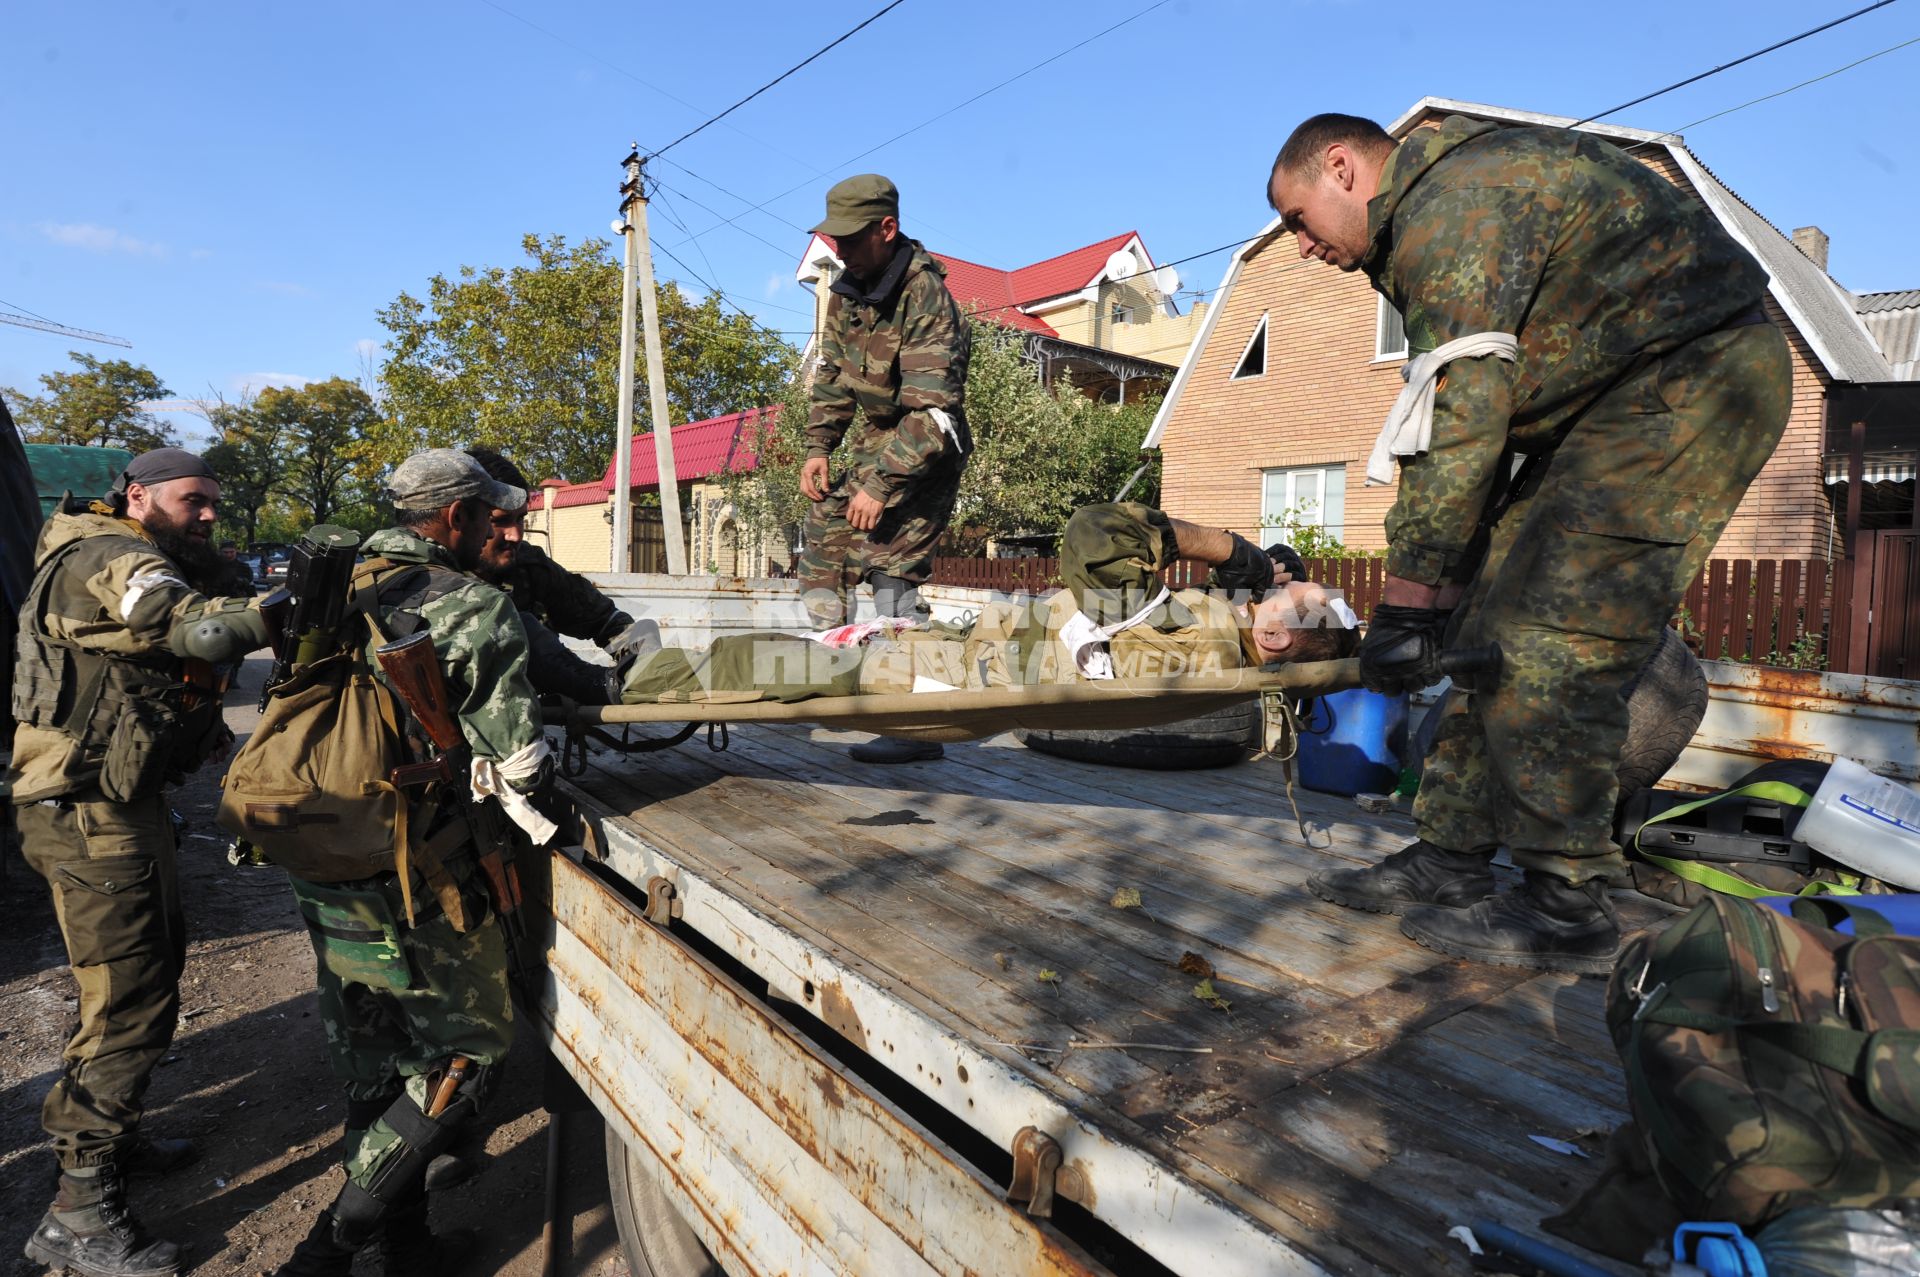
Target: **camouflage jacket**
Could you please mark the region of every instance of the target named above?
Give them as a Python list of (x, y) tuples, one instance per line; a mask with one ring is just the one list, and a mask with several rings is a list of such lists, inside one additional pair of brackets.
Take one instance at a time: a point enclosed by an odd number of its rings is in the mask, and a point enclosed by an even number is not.
[[(378, 621), (389, 637), (408, 632), (411, 625), (401, 614), (416, 617), (431, 634), (453, 712), (474, 756), (499, 761), (543, 738), (538, 701), (527, 675), (527, 642), (517, 609), (503, 592), (459, 571), (450, 552), (410, 531), (397, 528), (377, 532), (364, 543), (364, 555), (428, 567), (425, 579), (413, 578), (399, 594), (390, 585), (381, 588)], [(368, 663), (379, 668), (370, 648), (380, 639), (369, 639)]]
[[(33, 616), (34, 591), (21, 615), (22, 649), (14, 675), (16, 701), (28, 696), (30, 676), (58, 677), (52, 669), (28, 668), (32, 636), (121, 662), (125, 676), (108, 676), (108, 686), (135, 697), (159, 696), (188, 719), (177, 731), (182, 749), (175, 775), (199, 766), (198, 738), (218, 726), (218, 700), (210, 694), (187, 697), (182, 687), (186, 664), (167, 647), (170, 630), (207, 600), (187, 584), (185, 571), (160, 552), (139, 522), (114, 515), (97, 502), (84, 514), (55, 513), (42, 528), (34, 559), (43, 568), (54, 554), (64, 555), (47, 584), (45, 607)], [(16, 727), (9, 780), (12, 800), (17, 804), (84, 791), (95, 783), (113, 722), (126, 709), (115, 697), (98, 702), (98, 711), (66, 728), (22, 722)], [(88, 689), (67, 686), (58, 693), (62, 704), (74, 707)], [(76, 683), (89, 681), (75, 669), (67, 676)]]
[(545, 551), (523, 540), (516, 546), (514, 562), (503, 572), (486, 575), (487, 582), (508, 595), (519, 610), (530, 613), (552, 630), (568, 636), (605, 644), (631, 623), (631, 618), (617, 608), (614, 602), (581, 575), (559, 566)]
[(843, 274), (831, 287), (820, 339), (820, 364), (812, 388), (807, 457), (826, 457), (839, 445), (858, 409), (864, 411), (869, 429), (891, 432), (877, 447), (863, 490), (885, 502), (940, 463), (961, 464), (973, 447), (963, 408), (971, 331), (944, 282), (944, 269), (915, 241), (909, 240), (880, 279), (869, 285)]
[(1669, 351), (1753, 309), (1764, 295), (1766, 276), (1753, 258), (1724, 231), (1706, 205), (1609, 143), (1589, 134), (1554, 128), (1508, 128), (1451, 116), (1437, 128), (1416, 130), (1393, 151), (1368, 210), (1371, 242), (1360, 266), (1404, 317), (1410, 351), (1427, 351), (1460, 336), (1489, 331), (1517, 336), (1518, 360), (1466, 359), (1449, 365), (1436, 396), (1431, 449), (1403, 463), (1398, 498), (1387, 519), (1389, 574), (1429, 584), (1449, 579), (1483, 512), (1504, 448), (1535, 452), (1553, 446), (1561, 430), (1644, 357)]

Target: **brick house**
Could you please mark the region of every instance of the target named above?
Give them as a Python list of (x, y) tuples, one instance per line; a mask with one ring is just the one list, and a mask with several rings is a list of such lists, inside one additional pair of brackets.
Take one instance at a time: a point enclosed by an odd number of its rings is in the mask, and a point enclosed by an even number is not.
[[(1398, 317), (1359, 272), (1347, 274), (1299, 257), (1294, 239), (1274, 220), (1236, 253), (1191, 350), (1180, 367), (1144, 446), (1163, 449), (1162, 503), (1178, 516), (1254, 533), (1291, 515), (1295, 522), (1322, 526), (1355, 549), (1384, 547), (1383, 522), (1398, 485), (1364, 487), (1365, 462), (1385, 416), (1400, 389), (1407, 342)], [(1676, 135), (1588, 124), (1583, 128), (1622, 146), (1669, 180), (1703, 199), (1730, 233), (1756, 256), (1771, 277), (1766, 310), (1788, 338), (1794, 367), (1793, 411), (1782, 441), (1720, 539), (1717, 554), (1728, 557), (1827, 557), (1835, 552), (1828, 420), (1842, 390), (1896, 380), (1897, 374), (1856, 311), (1858, 300), (1825, 274), (1826, 237), (1813, 227), (1786, 237), (1718, 180)], [(1388, 127), (1394, 137), (1454, 114), (1515, 125), (1572, 125), (1571, 119), (1426, 97)]]

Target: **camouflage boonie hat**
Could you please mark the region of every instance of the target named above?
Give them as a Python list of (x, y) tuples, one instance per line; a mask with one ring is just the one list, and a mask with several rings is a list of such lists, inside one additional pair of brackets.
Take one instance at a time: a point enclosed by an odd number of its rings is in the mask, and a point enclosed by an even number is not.
[(415, 453), (400, 464), (386, 483), (386, 497), (397, 509), (413, 511), (436, 510), (454, 502), (470, 498), (483, 500), (493, 509), (516, 511), (526, 506), (526, 490), (493, 480), (477, 460), (462, 451), (448, 448), (434, 448)]
[(863, 174), (844, 179), (829, 190), (826, 201), (827, 217), (812, 229), (813, 233), (836, 237), (856, 233), (888, 216), (899, 217), (899, 195), (896, 187), (889, 179), (877, 174)]

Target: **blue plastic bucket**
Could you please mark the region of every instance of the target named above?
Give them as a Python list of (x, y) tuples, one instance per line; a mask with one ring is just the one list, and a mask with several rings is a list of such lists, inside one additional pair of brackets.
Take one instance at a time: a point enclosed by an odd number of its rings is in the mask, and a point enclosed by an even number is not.
[(1408, 696), (1404, 693), (1389, 696), (1360, 688), (1315, 698), (1310, 713), (1302, 724), (1297, 764), (1301, 785), (1316, 791), (1342, 795), (1391, 792), (1398, 782), (1408, 722)]

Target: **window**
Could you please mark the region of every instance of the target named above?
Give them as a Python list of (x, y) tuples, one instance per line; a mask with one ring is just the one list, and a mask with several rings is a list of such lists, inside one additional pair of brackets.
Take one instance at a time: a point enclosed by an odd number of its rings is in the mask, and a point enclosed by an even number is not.
[(1235, 380), (1263, 376), (1266, 370), (1266, 354), (1268, 315), (1263, 313), (1254, 330), (1230, 378)]
[(1116, 303), (1111, 306), (1110, 317), (1110, 322), (1114, 325), (1132, 324), (1133, 320), (1133, 312), (1131, 307)]
[(1344, 503), (1346, 480), (1344, 464), (1270, 469), (1263, 471), (1261, 521), (1263, 530), (1272, 529), (1279, 535), (1305, 528), (1317, 528), (1333, 539), (1344, 540)]
[(1403, 317), (1382, 295), (1378, 299), (1378, 313), (1376, 333), (1376, 360), (1382, 360), (1406, 357), (1409, 352)]

